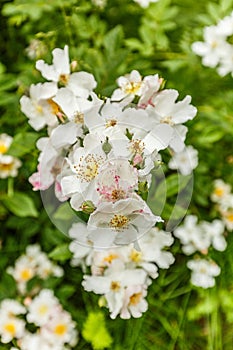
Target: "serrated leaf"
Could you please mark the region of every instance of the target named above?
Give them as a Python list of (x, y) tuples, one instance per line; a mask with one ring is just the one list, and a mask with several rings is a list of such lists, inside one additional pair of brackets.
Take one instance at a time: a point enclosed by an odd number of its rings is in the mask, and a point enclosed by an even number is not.
[(26, 216), (34, 217), (38, 217), (38, 212), (33, 201), (31, 197), (30, 197), (24, 193), (19, 192), (15, 192), (12, 196), (4, 196), (2, 199), (4, 206), (10, 211), (14, 214), (20, 217), (28, 217)]
[(110, 347), (112, 343), (112, 339), (106, 327), (105, 322), (104, 315), (100, 312), (90, 312), (84, 324), (82, 334), (85, 340), (91, 343), (94, 350), (101, 350)]

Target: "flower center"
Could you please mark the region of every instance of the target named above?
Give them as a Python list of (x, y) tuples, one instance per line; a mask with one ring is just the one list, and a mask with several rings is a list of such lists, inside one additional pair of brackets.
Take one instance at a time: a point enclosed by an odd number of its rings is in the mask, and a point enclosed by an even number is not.
[(233, 222), (233, 212), (230, 212), (225, 215), (227, 216), (225, 216), (228, 221)]
[(113, 119), (109, 120), (108, 120), (105, 125), (106, 128), (110, 127), (114, 127), (117, 123), (117, 120)]
[(141, 82), (129, 82), (128, 85), (127, 83), (123, 89), (126, 94), (136, 94), (141, 87)]
[(140, 302), (142, 295), (142, 293), (140, 292), (138, 293), (133, 294), (130, 298), (129, 304), (131, 305), (135, 305), (134, 306), (138, 304)]
[(167, 116), (162, 118), (161, 118), (160, 122), (163, 123), (173, 126), (171, 125), (174, 125), (174, 122), (172, 120), (172, 116)]
[(0, 141), (0, 154), (2, 154), (6, 153), (8, 148), (4, 143)]
[(118, 231), (119, 231), (123, 229), (127, 228), (129, 222), (129, 218), (123, 215), (119, 215), (115, 214), (112, 219), (111, 219), (109, 224), (111, 228), (113, 228)]
[(77, 112), (74, 117), (74, 122), (77, 124), (84, 124), (84, 114), (80, 112)]
[(111, 284), (110, 289), (115, 292), (119, 291), (120, 287), (121, 287), (119, 282), (117, 281), (112, 281)]
[(32, 272), (28, 269), (23, 269), (20, 274), (21, 279), (24, 281), (25, 281), (29, 280), (32, 276)]
[(214, 194), (219, 197), (222, 197), (223, 196), (224, 190), (221, 188), (217, 188), (214, 190)]
[(118, 258), (118, 255), (113, 253), (114, 254), (109, 254), (108, 256), (104, 257), (103, 261), (107, 263), (111, 263), (113, 260)]
[(14, 336), (16, 332), (16, 328), (14, 324), (12, 323), (7, 323), (6, 325), (5, 323), (4, 329), (13, 336)]
[(14, 166), (14, 163), (12, 162), (10, 163), (0, 163), (0, 173), (1, 171), (3, 172), (7, 172), (12, 170)]
[(42, 304), (39, 308), (38, 310), (40, 315), (45, 315), (46, 314), (48, 310), (48, 306), (46, 304)]
[(134, 153), (142, 154), (144, 152), (145, 146), (143, 141), (139, 139), (134, 139), (136, 140), (131, 140), (130, 142), (129, 149)]
[(120, 189), (114, 189), (111, 194), (111, 199), (114, 201), (121, 200), (119, 199), (124, 199), (126, 194), (124, 190)]
[(49, 104), (51, 108), (52, 113), (55, 115), (57, 115), (58, 112), (60, 112), (60, 108), (59, 107), (52, 99), (48, 99), (47, 101)]
[(133, 249), (130, 254), (130, 258), (133, 262), (137, 263), (141, 261), (142, 257), (142, 253), (134, 249)]
[(59, 82), (65, 85), (67, 85), (67, 84), (69, 80), (69, 75), (67, 74), (61, 74), (59, 78)]
[(63, 324), (57, 324), (54, 330), (54, 333), (57, 335), (62, 336), (66, 333), (67, 329), (67, 326)]
[(80, 158), (80, 164), (74, 166), (75, 169), (77, 173), (77, 177), (82, 181), (90, 182), (91, 181), (98, 175), (99, 166), (103, 163), (104, 160), (102, 156), (92, 155), (94, 154), (88, 154), (85, 158), (83, 157)]

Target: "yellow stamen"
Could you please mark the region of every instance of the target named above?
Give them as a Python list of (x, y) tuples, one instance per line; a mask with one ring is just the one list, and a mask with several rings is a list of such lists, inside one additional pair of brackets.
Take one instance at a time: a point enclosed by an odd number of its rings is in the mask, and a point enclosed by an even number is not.
[(142, 293), (141, 292), (133, 294), (130, 298), (130, 302), (129, 303), (130, 305), (134, 305), (134, 306), (138, 304), (140, 302), (142, 295)]

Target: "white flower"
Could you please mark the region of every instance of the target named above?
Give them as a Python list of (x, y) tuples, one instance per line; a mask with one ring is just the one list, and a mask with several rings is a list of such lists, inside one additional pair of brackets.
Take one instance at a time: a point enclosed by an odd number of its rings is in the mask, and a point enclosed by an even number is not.
[(81, 265), (84, 269), (86, 265), (90, 265), (91, 256), (92, 250), (92, 245), (90, 241), (88, 239), (88, 235), (89, 231), (87, 229), (87, 225), (83, 223), (79, 222), (78, 223), (74, 223), (69, 230), (69, 236), (72, 240), (72, 241), (69, 246), (69, 250), (73, 253), (73, 258), (72, 256), (71, 264), (72, 266), (76, 266)]
[(141, 7), (146, 8), (148, 7), (150, 3), (154, 3), (160, 1), (158, 0), (134, 0), (134, 2), (138, 3)]
[(201, 223), (201, 226), (210, 240), (212, 245), (215, 249), (219, 251), (223, 251), (225, 250), (227, 245), (224, 235), (224, 225), (222, 221), (217, 219), (210, 223), (205, 221)]
[(44, 126), (48, 125), (52, 127), (56, 126), (58, 122), (57, 115), (59, 111), (59, 106), (51, 99), (55, 95), (57, 91), (57, 87), (56, 83), (48, 82), (43, 84), (41, 83), (35, 84), (37, 85), (32, 84), (29, 91), (30, 97), (23, 95), (20, 100), (21, 108), (22, 112), (29, 118), (29, 124), (36, 130), (41, 130)]
[(169, 168), (172, 169), (178, 169), (181, 174), (185, 176), (191, 174), (193, 169), (197, 168), (198, 162), (198, 150), (194, 149), (191, 145), (186, 147), (182, 151), (178, 153), (174, 153), (168, 164)]
[(127, 98), (127, 102), (131, 102), (134, 98), (136, 96), (141, 96), (142, 88), (143, 84), (141, 75), (140, 74), (137, 70), (133, 70), (130, 74), (125, 75), (118, 78), (117, 81), (119, 88), (114, 91), (111, 98), (114, 101), (119, 101), (125, 98)]
[(53, 61), (52, 65), (49, 65), (42, 60), (38, 60), (36, 63), (36, 67), (41, 73), (44, 78), (50, 81), (52, 81), (56, 82), (60, 81), (67, 84), (67, 80), (70, 73), (69, 55), (68, 51), (68, 47), (69, 46), (65, 45), (64, 49), (56, 48), (52, 51)]
[(3, 317), (0, 317), (0, 328), (1, 342), (5, 344), (11, 342), (14, 338), (18, 339), (22, 337), (25, 331), (25, 322), (22, 320), (18, 318), (10, 316), (11, 317), (3, 315)]
[(44, 339), (40, 333), (26, 333), (26, 334), (20, 341), (20, 349), (23, 350), (31, 350), (29, 349), (38, 350), (63, 350), (61, 349), (52, 347), (52, 345), (45, 339)]
[(151, 118), (151, 129), (154, 134), (159, 124), (165, 124), (172, 134), (168, 142), (169, 146), (176, 152), (182, 151), (184, 147), (184, 142), (187, 130), (186, 126), (180, 125), (183, 123), (194, 118), (198, 110), (191, 104), (191, 97), (188, 95), (181, 101), (176, 102), (178, 96), (178, 92), (173, 89), (167, 89), (159, 92), (151, 99), (151, 103), (147, 106), (146, 110)]
[(89, 238), (93, 243), (95, 247), (108, 247), (115, 245), (128, 244), (132, 242), (136, 242), (138, 238), (149, 231), (154, 226), (156, 222), (161, 221), (161, 218), (153, 215), (146, 203), (140, 197), (135, 194), (134, 196), (125, 199), (119, 200), (114, 203), (110, 202), (103, 202), (99, 204), (97, 208), (90, 216), (87, 224), (90, 231)]
[(93, 190), (96, 186), (96, 179), (99, 173), (100, 168), (106, 159), (106, 155), (102, 148), (102, 144), (99, 139), (99, 138), (92, 134), (88, 134), (84, 139), (83, 143), (85, 147), (78, 147), (73, 153), (72, 157), (72, 161), (68, 159), (67, 160), (68, 163), (72, 172), (72, 175), (66, 175), (62, 178), (61, 183), (63, 194), (68, 196), (72, 196), (71, 205), (74, 209), (79, 210), (81, 204), (86, 200), (91, 200), (93, 195)]
[(221, 211), (222, 218), (225, 225), (227, 229), (227, 230), (232, 231), (233, 231), (233, 206), (227, 210)]
[(204, 42), (199, 42), (199, 41), (192, 44), (192, 48), (193, 52), (202, 57), (202, 61), (203, 65), (210, 67), (215, 67), (218, 65), (220, 58), (226, 47), (225, 35), (219, 33), (217, 26), (213, 26), (204, 27)]
[[(75, 324), (72, 320), (70, 314), (60, 308), (56, 308), (53, 312), (49, 321), (46, 325), (41, 328), (41, 334), (52, 346), (64, 346), (65, 343), (72, 344), (72, 346), (75, 346), (77, 341), (77, 332), (75, 329)], [(61, 347), (61, 350), (64, 348)]]
[(110, 313), (110, 317), (114, 319), (120, 313), (122, 308), (124, 304), (125, 293), (125, 289), (130, 286), (144, 285), (146, 282), (146, 273), (141, 269), (125, 269), (125, 266), (123, 262), (119, 260), (114, 260), (103, 276), (89, 276), (85, 275), (82, 284), (85, 290), (94, 292), (97, 294), (101, 294), (105, 296)]
[(84, 97), (76, 96), (70, 89), (66, 88), (60, 88), (53, 99), (54, 102), (59, 105), (62, 110), (68, 118), (69, 120), (81, 125), (81, 127), (84, 123), (84, 118), (85, 112), (92, 109), (93, 108), (99, 107), (98, 99), (93, 97), (93, 98), (90, 102), (87, 98), (89, 97)]
[(29, 323), (33, 323), (38, 326), (42, 326), (48, 323), (54, 311), (59, 304), (58, 300), (57, 299), (54, 295), (52, 291), (47, 289), (43, 289), (31, 302), (28, 307), (27, 320)]
[(95, 108), (91, 110), (85, 114), (85, 123), (88, 128), (90, 133), (96, 134), (103, 140), (105, 140), (107, 136), (110, 140), (115, 139), (126, 139), (128, 138), (125, 136), (127, 128), (131, 134), (135, 133), (139, 136), (146, 134), (150, 128), (151, 123), (147, 114), (145, 110), (129, 107), (123, 110), (121, 105), (119, 103), (115, 103), (109, 100), (108, 99), (97, 114)]
[(199, 259), (195, 260), (189, 260), (187, 264), (188, 268), (192, 270), (191, 279), (191, 283), (196, 286), (198, 287), (207, 288), (213, 287), (215, 285), (215, 281), (214, 277), (218, 276), (219, 275), (221, 271), (219, 266), (214, 262), (203, 259)]
[(5, 154), (8, 150), (13, 140), (13, 138), (7, 134), (6, 133), (2, 133), (1, 135), (0, 133), (0, 155)]
[(10, 155), (0, 154), (0, 178), (5, 179), (3, 178), (12, 177), (16, 177), (18, 174), (18, 168), (22, 166), (22, 162), (17, 158)]
[(230, 185), (225, 183), (222, 179), (216, 179), (213, 184), (214, 186), (213, 192), (212, 192), (211, 196), (211, 200), (214, 202), (220, 203), (224, 201), (226, 196), (230, 194), (231, 190), (231, 186)]
[(132, 193), (137, 189), (138, 185), (138, 177), (137, 170), (131, 165), (127, 159), (118, 158), (120, 159), (114, 159), (107, 162), (101, 167), (100, 172), (97, 179), (97, 189), (96, 189), (100, 196), (100, 201), (115, 202), (121, 199), (125, 199), (131, 196)]
[(120, 313), (120, 317), (123, 319), (128, 319), (132, 316), (131, 315), (135, 318), (138, 318), (142, 316), (142, 313), (146, 312), (148, 308), (148, 304), (145, 298), (147, 294), (147, 290), (145, 285), (134, 285), (132, 286), (128, 286), (125, 290), (123, 305)]
[(201, 226), (197, 222), (198, 218), (194, 215), (187, 215), (184, 221), (183, 225), (180, 226), (175, 229), (174, 232), (175, 237), (179, 238), (182, 244), (182, 248), (183, 252), (187, 255), (190, 255), (197, 251), (201, 252), (206, 253), (210, 245), (210, 240), (206, 233)]
[(167, 251), (163, 250), (166, 246), (170, 246), (174, 240), (169, 232), (165, 232), (156, 228), (152, 228), (148, 233), (143, 236), (138, 242), (140, 250), (136, 250), (132, 245), (128, 247), (125, 253), (127, 257), (128, 265), (130, 267), (140, 267), (144, 269), (150, 277), (154, 279), (158, 277), (158, 267), (166, 269), (173, 263), (175, 259), (171, 253)]
[(0, 314), (3, 315), (10, 317), (10, 316), (14, 316), (24, 314), (26, 313), (26, 310), (24, 306), (16, 300), (10, 299), (4, 299), (1, 303), (0, 310)]

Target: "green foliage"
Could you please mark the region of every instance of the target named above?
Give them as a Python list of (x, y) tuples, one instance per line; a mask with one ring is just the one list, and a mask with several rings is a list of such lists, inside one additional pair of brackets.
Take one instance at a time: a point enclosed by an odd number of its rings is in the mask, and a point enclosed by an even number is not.
[(110, 348), (113, 340), (108, 331), (106, 327), (105, 322), (104, 315), (100, 312), (92, 312), (90, 313), (89, 313), (87, 318), (83, 326), (82, 334), (85, 340), (91, 343), (94, 350), (101, 350), (106, 348)]

